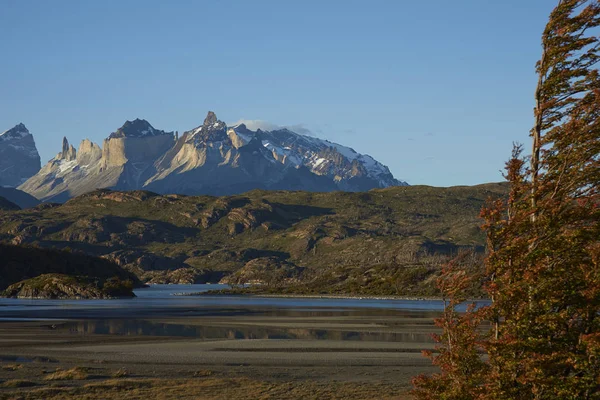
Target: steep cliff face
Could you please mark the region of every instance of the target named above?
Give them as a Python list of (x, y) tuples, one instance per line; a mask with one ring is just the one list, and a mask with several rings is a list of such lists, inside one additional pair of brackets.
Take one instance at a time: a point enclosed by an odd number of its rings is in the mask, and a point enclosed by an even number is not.
[(230, 195), (255, 189), (278, 190), (333, 191), (362, 191), (406, 184), (395, 179), (387, 167), (367, 155), (360, 154), (350, 148), (324, 140), (298, 134), (286, 129), (269, 132), (249, 130), (244, 124), (229, 127), (210, 111), (201, 125), (184, 133), (178, 138), (175, 134), (156, 129), (144, 120), (128, 121), (104, 140), (102, 148), (84, 139), (77, 152), (64, 138), (62, 151), (37, 174), (22, 185), (21, 189), (45, 201), (64, 201), (71, 197), (100, 188), (109, 188), (123, 190), (145, 189), (160, 193)]
[(62, 151), (52, 159), (35, 175), (18, 188), (24, 191), (43, 201), (53, 201), (62, 202), (73, 196), (87, 192), (87, 184), (88, 176), (96, 176), (99, 170), (99, 159), (97, 153), (98, 146), (84, 141), (80, 147), (86, 150), (78, 153), (65, 137), (63, 141)]
[(132, 190), (142, 188), (146, 180), (156, 173), (153, 163), (174, 145), (175, 141), (174, 133), (155, 129), (145, 120), (137, 119), (133, 121), (127, 121), (123, 126), (113, 133), (104, 141), (101, 162), (101, 170), (106, 173), (117, 169), (119, 177), (117, 182), (110, 186), (101, 186), (127, 190)]
[(72, 197), (100, 188), (115, 188), (125, 190), (133, 190), (142, 186), (144, 181), (154, 174), (154, 164), (157, 158), (174, 145), (174, 134), (155, 129), (146, 120), (128, 121), (104, 141), (103, 148), (85, 138), (81, 143), (77, 152), (64, 137), (62, 151), (45, 165), (37, 174), (21, 185), (20, 189), (27, 192), (44, 201), (63, 202)]
[(102, 149), (96, 144), (87, 139), (85, 139), (80, 143), (79, 150), (76, 154), (77, 164), (83, 167), (88, 166), (95, 163), (99, 161), (102, 156)]
[(0, 134), (0, 186), (16, 187), (21, 184), (40, 170), (41, 166), (40, 158), (32, 135), (22, 123)]

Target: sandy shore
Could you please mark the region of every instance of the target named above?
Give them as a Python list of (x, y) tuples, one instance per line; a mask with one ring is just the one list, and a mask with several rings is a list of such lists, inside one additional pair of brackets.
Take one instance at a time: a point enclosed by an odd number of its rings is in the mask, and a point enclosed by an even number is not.
[[(206, 390), (188, 398), (273, 398), (310, 398), (310, 393), (320, 393), (319, 398), (373, 398), (373, 393), (379, 393), (382, 398), (407, 398), (411, 376), (435, 371), (431, 363), (420, 354), (421, 350), (434, 347), (428, 335), (436, 331), (431, 315), (401, 315), (365, 311), (356, 315), (324, 315), (312, 312), (297, 312), (292, 315), (279, 315), (271, 313), (250, 313), (246, 315), (148, 319), (138, 323), (126, 320), (100, 321), (0, 322), (0, 381), (29, 380), (35, 387), (0, 389), (0, 398), (79, 398), (77, 390), (107, 379), (120, 369), (128, 371), (126, 379), (153, 380), (146, 390), (152, 390), (152, 385), (177, 379), (188, 390)], [(80, 367), (95, 372), (86, 381), (65, 381), (68, 397), (48, 397), (47, 371)], [(274, 391), (272, 395), (258, 396), (254, 391), (232, 393), (229, 386), (216, 384), (224, 380), (233, 380), (258, 390)], [(188, 383), (197, 381), (199, 375), (211, 377), (218, 388), (199, 383), (191, 388)], [(133, 391), (123, 389), (123, 398), (136, 398)], [(288, 385), (290, 396), (286, 397), (281, 390)], [(15, 371), (7, 366), (20, 365)], [(333, 388), (345, 384), (344, 390)], [(180, 394), (171, 398), (187, 398)], [(150, 391), (142, 396), (153, 396)]]

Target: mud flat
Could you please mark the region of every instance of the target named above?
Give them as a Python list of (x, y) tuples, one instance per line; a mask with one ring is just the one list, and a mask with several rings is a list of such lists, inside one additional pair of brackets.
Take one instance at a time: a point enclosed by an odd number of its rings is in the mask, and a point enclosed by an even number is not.
[(175, 313), (157, 307), (154, 313), (144, 312), (142, 318), (108, 309), (90, 313), (94, 318), (80, 318), (81, 313), (73, 313), (77, 318), (65, 318), (65, 310), (55, 313), (48, 311), (48, 320), (21, 321), (8, 318), (0, 322), (0, 399), (172, 399), (294, 399), (298, 398), (337, 399), (409, 398), (410, 379), (417, 374), (435, 372), (429, 361), (421, 356), (421, 350), (434, 348), (429, 334), (438, 331), (433, 322), (436, 311), (410, 311), (404, 310), (309, 308), (281, 309), (270, 307), (210, 308), (204, 311), (179, 309)]
[[(133, 321), (129, 320), (101, 320), (0, 322), (0, 379), (5, 387), (0, 390), (0, 398), (142, 398), (150, 396), (161, 398), (196, 398), (293, 398), (375, 398), (407, 398), (411, 377), (419, 373), (434, 371), (428, 360), (421, 357), (420, 350), (433, 347), (427, 335), (435, 330), (430, 317), (410, 318), (387, 316), (310, 316), (267, 316), (259, 314), (250, 316), (162, 319)], [(77, 367), (86, 371), (86, 379), (48, 380), (48, 375), (58, 369), (67, 371)], [(164, 390), (175, 387), (180, 388), (172, 392)]]

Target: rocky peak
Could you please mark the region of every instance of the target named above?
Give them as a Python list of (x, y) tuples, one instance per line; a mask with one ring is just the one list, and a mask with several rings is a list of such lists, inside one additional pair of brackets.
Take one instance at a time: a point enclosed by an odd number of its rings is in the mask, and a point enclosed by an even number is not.
[(141, 119), (136, 119), (132, 121), (127, 120), (123, 125), (123, 126), (109, 136), (109, 139), (131, 137), (141, 137), (171, 134), (171, 133), (160, 130), (155, 129), (148, 121)]
[(240, 124), (228, 129), (227, 133), (234, 147), (238, 148), (242, 147), (246, 145), (256, 137), (256, 133), (248, 129), (245, 124)]
[(0, 134), (0, 170), (2, 173), (0, 176), (0, 186), (6, 186), (15, 187), (21, 184), (40, 170), (41, 166), (40, 159), (33, 137), (24, 124), (20, 123), (18, 125)]
[(80, 142), (79, 149), (77, 152), (77, 158), (78, 164), (83, 165), (88, 165), (100, 159), (102, 155), (102, 149), (97, 144), (92, 142), (88, 139), (85, 139)]
[(222, 141), (227, 139), (227, 125), (222, 121), (218, 120), (216, 115), (213, 111), (209, 111), (204, 121), (203, 125), (198, 127), (191, 131), (187, 132), (189, 137), (188, 141), (200, 142), (217, 141)]
[(203, 126), (209, 126), (213, 125), (218, 122), (218, 120), (215, 113), (213, 111), (209, 111), (204, 121)]
[(60, 159), (68, 161), (72, 161), (76, 159), (77, 157), (77, 153), (75, 148), (71, 145), (69, 143), (66, 137), (63, 137), (62, 151), (58, 154), (57, 158)]
[(5, 140), (20, 139), (28, 135), (30, 135), (30, 133), (23, 123), (19, 123), (14, 127), (8, 130), (1, 133), (0, 134), (0, 140)]

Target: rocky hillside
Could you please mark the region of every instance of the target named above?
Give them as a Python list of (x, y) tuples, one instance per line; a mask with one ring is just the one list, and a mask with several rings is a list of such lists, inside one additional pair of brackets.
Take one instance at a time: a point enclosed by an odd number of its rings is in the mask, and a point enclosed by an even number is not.
[(40, 158), (32, 135), (22, 123), (0, 134), (0, 186), (15, 187), (21, 184), (34, 175), (40, 170), (41, 166)]
[(5, 290), (4, 295), (11, 297), (62, 298), (104, 298), (126, 296), (132, 296), (131, 288), (142, 285), (137, 277), (109, 260), (78, 252), (74, 252), (67, 248), (62, 250), (40, 248), (29, 246), (19, 246), (0, 243), (0, 291)]
[(179, 137), (172, 132), (158, 130), (144, 120), (128, 121), (105, 140), (102, 147), (85, 139), (77, 150), (64, 139), (61, 152), (19, 188), (44, 201), (63, 202), (73, 197), (101, 188), (120, 190), (148, 190), (158, 193), (229, 195), (256, 189), (275, 190), (336, 191), (365, 191), (370, 189), (407, 185), (393, 177), (388, 168), (367, 155), (362, 155), (347, 147), (312, 137), (301, 135), (285, 129), (269, 132), (248, 130), (244, 124), (231, 127), (219, 120), (213, 112), (209, 112), (203, 123)]
[(2, 292), (2, 296), (14, 298), (41, 299), (108, 299), (128, 297), (134, 297), (132, 281), (121, 281), (117, 278), (113, 278), (105, 281), (99, 281), (93, 278), (61, 274), (43, 274), (11, 285)]
[[(464, 248), (483, 251), (484, 237), (480, 229), (479, 211), (487, 198), (503, 196), (507, 189), (503, 183), (468, 187), (437, 188), (422, 186), (377, 189), (364, 193), (339, 192), (321, 193), (255, 190), (241, 195), (218, 197), (202, 196), (160, 195), (146, 191), (126, 192), (99, 190), (71, 199), (64, 204), (43, 204), (33, 209), (0, 212), (0, 241), (16, 244), (35, 244), (42, 247), (71, 248), (108, 259), (134, 273), (145, 281), (164, 282), (215, 282), (225, 277), (229, 282), (258, 281), (275, 284), (297, 282), (311, 283), (320, 290), (360, 291), (362, 287), (378, 287), (377, 292), (386, 294), (423, 293), (423, 281), (428, 289), (432, 288), (431, 280), (446, 257)], [(272, 279), (266, 277), (273, 271)]]

